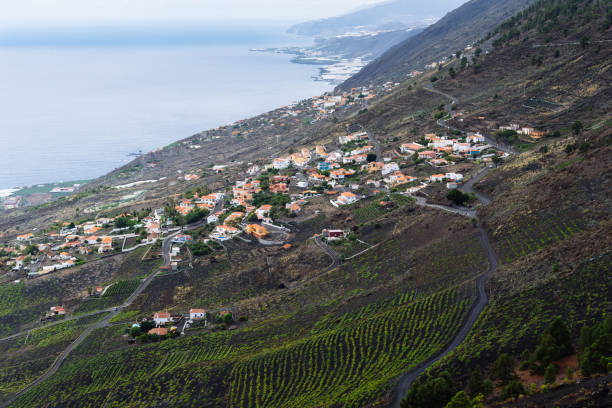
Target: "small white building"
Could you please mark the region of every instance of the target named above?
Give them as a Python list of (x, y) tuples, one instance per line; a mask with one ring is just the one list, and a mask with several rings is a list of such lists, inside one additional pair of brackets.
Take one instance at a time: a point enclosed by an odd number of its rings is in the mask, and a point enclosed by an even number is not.
[(393, 162), (385, 163), (382, 169), (382, 174), (383, 176), (394, 172), (399, 170), (399, 167), (397, 163)]
[(288, 168), (291, 163), (291, 159), (289, 158), (275, 158), (273, 161), (273, 168), (279, 170)]
[(463, 179), (463, 175), (459, 173), (446, 173), (445, 176), (446, 179), (451, 180), (458, 182), (462, 181)]
[(206, 311), (203, 309), (195, 309), (193, 308), (189, 310), (190, 320), (197, 320), (201, 319), (206, 318)]
[(171, 316), (169, 313), (165, 312), (158, 312), (154, 314), (154, 320), (157, 326), (161, 326), (166, 324), (171, 321)]

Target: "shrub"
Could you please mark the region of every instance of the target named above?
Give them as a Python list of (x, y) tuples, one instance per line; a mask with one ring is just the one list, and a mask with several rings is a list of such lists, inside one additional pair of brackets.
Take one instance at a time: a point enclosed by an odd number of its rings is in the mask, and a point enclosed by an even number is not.
[(472, 372), (469, 380), (468, 385), (471, 397), (474, 397), (480, 393), (484, 394), (484, 381), (482, 373), (479, 367)]
[(503, 353), (495, 361), (492, 366), (491, 371), (492, 378), (498, 380), (503, 384), (507, 384), (511, 381), (516, 379), (516, 376), (514, 372), (514, 359), (507, 354)]
[(541, 367), (546, 367), (552, 362), (572, 354), (574, 352), (569, 331), (566, 325), (560, 318), (556, 318), (549, 327), (545, 330), (540, 338), (538, 345), (535, 352), (535, 360), (541, 363)]
[(457, 189), (453, 189), (448, 192), (446, 196), (449, 200), (458, 205), (464, 205), (468, 203), (470, 199), (470, 197), (468, 194), (464, 193)]
[(551, 363), (546, 367), (545, 373), (545, 377), (544, 377), (546, 385), (547, 384), (551, 384), (555, 382), (557, 373), (558, 372), (558, 368), (555, 364)]
[(428, 377), (423, 383), (412, 385), (408, 392), (401, 402), (401, 408), (443, 408), (457, 392), (450, 375), (448, 371), (442, 371), (438, 377)]
[(521, 382), (516, 381), (512, 381), (503, 387), (501, 394), (501, 399), (515, 398), (521, 395), (525, 395), (526, 392)]
[(587, 376), (596, 373), (607, 373), (612, 367), (612, 317), (607, 317), (606, 319), (590, 328), (585, 325), (581, 330), (579, 345), (581, 350), (580, 361), (580, 367), (582, 375)]

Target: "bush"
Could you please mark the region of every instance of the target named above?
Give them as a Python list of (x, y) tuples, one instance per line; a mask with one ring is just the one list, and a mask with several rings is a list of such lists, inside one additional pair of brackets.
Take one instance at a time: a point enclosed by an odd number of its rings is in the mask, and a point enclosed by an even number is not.
[(446, 408), (472, 408), (472, 403), (465, 392), (464, 391), (460, 391), (456, 394), (455, 394), (445, 407)]
[(484, 381), (482, 373), (479, 367), (472, 372), (469, 380), (468, 385), (471, 397), (474, 397), (479, 394), (484, 394)]
[(557, 373), (558, 372), (558, 368), (555, 364), (551, 363), (546, 367), (545, 373), (545, 377), (544, 377), (546, 385), (547, 384), (551, 384), (555, 382)]
[(581, 143), (578, 148), (581, 153), (585, 153), (591, 148), (591, 144), (587, 141)]
[(504, 129), (506, 130), (497, 131), (496, 133), (497, 137), (502, 139), (503, 140), (507, 143), (515, 143), (518, 138), (518, 134), (516, 131), (509, 129)]
[(525, 389), (521, 383), (517, 381), (512, 381), (503, 387), (501, 394), (501, 399), (515, 398), (521, 395), (525, 395), (526, 393)]
[(185, 220), (187, 224), (189, 224), (197, 222), (201, 220), (207, 216), (209, 212), (207, 209), (203, 208), (198, 208), (191, 211), (185, 216)]
[(612, 317), (607, 317), (606, 319), (592, 327), (584, 326), (581, 330), (579, 345), (581, 350), (580, 361), (580, 368), (583, 376), (587, 376), (596, 373), (606, 373), (610, 371), (612, 367)]
[(574, 349), (572, 345), (570, 334), (565, 324), (560, 318), (556, 318), (553, 322), (543, 333), (536, 348), (535, 355), (535, 360), (539, 362), (542, 367), (546, 367), (552, 362), (572, 354), (574, 353)]
[(446, 371), (442, 371), (438, 377), (429, 377), (422, 383), (412, 385), (406, 395), (402, 400), (400, 404), (401, 408), (441, 408), (445, 406), (457, 392), (456, 388), (452, 382), (450, 374)]
[(194, 242), (189, 245), (189, 248), (191, 252), (194, 256), (203, 256), (211, 254), (212, 252), (211, 248), (209, 246), (202, 242)]
[(458, 205), (463, 205), (467, 204), (470, 200), (470, 196), (468, 194), (464, 193), (457, 189), (453, 189), (448, 192), (446, 196), (449, 200)]
[(507, 384), (511, 381), (516, 379), (516, 376), (514, 372), (514, 359), (507, 354), (503, 353), (495, 361), (491, 369), (491, 374), (493, 378), (500, 381), (502, 385)]

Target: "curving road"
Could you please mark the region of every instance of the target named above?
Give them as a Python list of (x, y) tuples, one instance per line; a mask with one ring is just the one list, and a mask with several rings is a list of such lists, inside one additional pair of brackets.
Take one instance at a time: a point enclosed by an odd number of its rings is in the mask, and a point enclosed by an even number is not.
[(321, 240), (319, 236), (315, 236), (314, 239), (315, 243), (329, 255), (332, 259), (332, 263), (323, 274), (334, 268), (339, 264), (340, 258), (338, 254), (334, 250)]
[(402, 398), (404, 397), (412, 383), (423, 373), (433, 365), (441, 360), (448, 355), (463, 342), (474, 325), (484, 308), (488, 302), (488, 297), (485, 288), (486, 282), (498, 266), (498, 261), (484, 229), (479, 222), (478, 227), (481, 233), (481, 241), (487, 252), (490, 262), (490, 266), (487, 272), (479, 277), (477, 281), (478, 293), (478, 298), (476, 303), (471, 310), (468, 317), (459, 331), (449, 344), (441, 351), (402, 376), (397, 383), (394, 391), (393, 404), (393, 408), (400, 408)]
[[(61, 365), (72, 351), (81, 344), (83, 340), (95, 330), (109, 325), (109, 321), (125, 308), (131, 305), (136, 298), (140, 295), (157, 275), (161, 269), (158, 268), (146, 278), (126, 300), (121, 306), (114, 307), (109, 315), (87, 327), (76, 340), (75, 340), (65, 349), (61, 352), (46, 372), (2, 404), (1, 407), (7, 407), (19, 397), (35, 386), (44, 381), (57, 372)], [(173, 238), (181, 231), (179, 230), (164, 238), (162, 245), (162, 253), (164, 261), (163, 266), (168, 266), (170, 263), (170, 249)], [(97, 311), (93, 315), (104, 311)], [(79, 318), (87, 315), (80, 315)], [(107, 312), (112, 309), (106, 309)]]
[[(450, 113), (451, 119), (453, 115), (452, 105), (457, 103), (458, 99), (451, 95), (438, 90), (432, 86), (434, 85), (430, 83), (423, 86), (425, 90), (438, 94), (447, 98), (451, 100), (447, 105), (447, 111)], [(509, 154), (516, 154), (517, 152), (511, 147), (507, 145), (503, 144), (499, 142), (494, 138), (489, 135), (483, 134), (486, 142), (490, 145), (494, 147), (499, 150)], [(463, 131), (463, 130), (453, 127), (447, 124), (448, 121), (442, 118), (436, 122), (439, 126), (444, 127), (450, 130)]]
[[(485, 230), (479, 221), (477, 225), (480, 232), (482, 245), (486, 250), (490, 265), (488, 271), (477, 278), (478, 297), (467, 318), (456, 335), (446, 347), (417, 366), (404, 374), (398, 379), (393, 392), (393, 408), (400, 408), (402, 398), (404, 397), (413, 382), (430, 367), (441, 360), (449, 354), (464, 341), (488, 302), (488, 298), (485, 287), (487, 281), (497, 268), (499, 263)], [(489, 204), (491, 200), (473, 190), (473, 185), (487, 173), (489, 169), (485, 168), (465, 184), (461, 186), (461, 190), (468, 193), (474, 192), (479, 200), (485, 205)], [(426, 206), (444, 210), (473, 218), (476, 218), (476, 210), (461, 210), (457, 208), (431, 204), (427, 204), (426, 199), (417, 197), (417, 205)]]

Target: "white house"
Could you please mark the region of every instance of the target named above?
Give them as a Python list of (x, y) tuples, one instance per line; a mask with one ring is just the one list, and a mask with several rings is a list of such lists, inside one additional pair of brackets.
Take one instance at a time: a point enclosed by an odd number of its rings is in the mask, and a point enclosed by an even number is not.
[(385, 163), (382, 169), (382, 174), (383, 176), (394, 172), (399, 170), (399, 167), (397, 163), (393, 162)]
[(253, 176), (259, 173), (261, 169), (260, 168), (258, 165), (253, 165), (247, 170), (247, 174), (251, 176)]
[(157, 326), (161, 326), (167, 324), (170, 320), (171, 322), (171, 316), (169, 313), (165, 312), (158, 312), (154, 314), (154, 320)]
[(463, 175), (458, 173), (446, 173), (445, 176), (446, 179), (451, 180), (458, 182), (459, 182), (463, 180)]
[(481, 143), (485, 141), (485, 139), (483, 135), (479, 133), (472, 133), (467, 136), (467, 142), (472, 143)]
[(279, 170), (288, 168), (291, 162), (291, 158), (275, 158), (273, 161), (273, 168)]
[(337, 204), (340, 205), (345, 205), (353, 203), (359, 200), (358, 199), (358, 198), (354, 193), (350, 192), (345, 192), (341, 193), (337, 200)]
[(193, 308), (189, 310), (190, 320), (196, 320), (206, 318), (206, 311), (203, 309), (193, 309)]
[(449, 146), (453, 146), (453, 140), (445, 139), (435, 139), (428, 145), (431, 147), (436, 148)]
[(453, 146), (453, 151), (460, 152), (467, 152), (472, 149), (471, 144), (469, 143), (454, 143)]
[(412, 155), (418, 151), (419, 150), (424, 148), (424, 146), (420, 144), (416, 143), (405, 143), (400, 146), (400, 149), (401, 153), (405, 154)]

